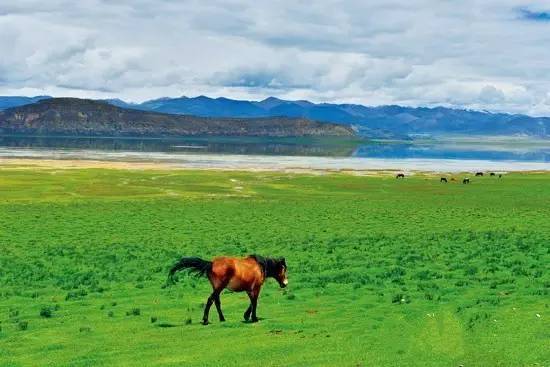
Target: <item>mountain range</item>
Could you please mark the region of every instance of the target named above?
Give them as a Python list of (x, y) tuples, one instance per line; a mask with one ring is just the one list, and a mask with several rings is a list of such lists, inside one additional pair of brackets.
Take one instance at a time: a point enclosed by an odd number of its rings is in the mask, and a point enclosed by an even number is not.
[(102, 101), (72, 98), (41, 99), (37, 102), (0, 111), (0, 134), (31, 135), (108, 136), (121, 136), (144, 137), (212, 135), (239, 136), (262, 136), (279, 137), (302, 136), (341, 136), (352, 137), (356, 134), (351, 127), (338, 124), (318, 122), (303, 118), (281, 117), (228, 118), (218, 117), (204, 117), (188, 115), (178, 115), (124, 108)]
[(47, 96), (37, 96), (33, 97), (15, 96), (0, 96), (0, 110), (3, 110), (9, 108), (21, 106), (34, 103), (44, 99), (48, 99), (53, 97)]
[[(421, 107), (405, 107), (393, 105), (373, 107), (355, 104), (314, 103), (302, 100), (291, 101), (270, 97), (261, 101), (236, 100), (225, 98), (211, 98), (204, 96), (195, 97), (163, 98), (146, 101), (138, 104), (130, 103), (117, 99), (104, 100), (113, 105), (123, 108), (172, 114), (219, 118), (249, 118), (282, 117), (303, 118), (316, 121), (336, 123), (351, 126), (359, 135), (374, 138), (406, 138), (427, 135), (438, 136), (442, 135), (513, 136), (529, 136), (541, 138), (550, 138), (550, 117), (535, 117), (519, 114), (496, 113), (440, 107), (431, 108)], [(4, 101), (5, 97), (0, 97), (0, 109), (8, 103)], [(24, 103), (24, 99), (15, 102)], [(27, 103), (32, 103), (31, 97)], [(42, 99), (47, 97), (33, 97)]]

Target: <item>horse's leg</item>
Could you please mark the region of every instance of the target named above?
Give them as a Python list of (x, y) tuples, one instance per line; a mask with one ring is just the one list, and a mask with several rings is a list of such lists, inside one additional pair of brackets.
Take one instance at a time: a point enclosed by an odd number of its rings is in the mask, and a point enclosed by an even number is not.
[(259, 296), (259, 289), (253, 289), (249, 294), (249, 295), (251, 302), (251, 306), (250, 304), (251, 310), (251, 321), (253, 322), (257, 322), (258, 320), (256, 313), (258, 296)]
[(257, 305), (257, 296), (253, 298), (252, 303), (252, 312), (251, 321), (253, 322), (257, 322), (258, 320), (256, 313)]
[(252, 311), (252, 304), (250, 304), (244, 314), (244, 318), (246, 322), (247, 321), (250, 319), (250, 315)]
[(219, 319), (222, 322), (226, 321), (222, 312), (221, 307), (220, 293), (219, 292), (216, 296), (215, 301), (215, 305), (218, 313)]
[(209, 312), (210, 308), (216, 297), (215, 294), (215, 292), (213, 292), (208, 298), (205, 307), (203, 317), (203, 325), (207, 325), (208, 324), (208, 320)]
[(223, 316), (221, 312), (221, 307), (219, 299), (219, 296), (227, 284), (227, 281), (221, 280), (213, 276), (208, 276), (213, 289), (212, 293), (209, 297), (205, 306), (203, 318), (203, 324), (206, 325), (208, 324), (208, 319), (210, 307), (212, 306), (212, 303), (215, 303), (221, 321), (224, 321)]
[(210, 307), (211, 307), (212, 303), (215, 303), (216, 307), (220, 320), (221, 321), (225, 321), (224, 317), (221, 310), (220, 294), (223, 290), (224, 288), (223, 286), (221, 287), (215, 288), (212, 293), (209, 297), (206, 304), (203, 317), (203, 324), (206, 325), (208, 324), (208, 319)]
[(254, 308), (254, 299), (255, 299), (254, 295), (254, 291), (253, 290), (251, 291), (247, 291), (250, 301), (250, 304), (244, 314), (244, 317), (245, 321), (249, 321), (249, 320)]

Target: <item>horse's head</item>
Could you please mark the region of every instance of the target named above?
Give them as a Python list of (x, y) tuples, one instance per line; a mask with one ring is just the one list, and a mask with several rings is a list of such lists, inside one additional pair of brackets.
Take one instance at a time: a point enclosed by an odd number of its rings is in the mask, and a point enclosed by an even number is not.
[(274, 278), (276, 279), (279, 284), (281, 288), (285, 288), (288, 285), (287, 268), (286, 262), (284, 258), (279, 258), (281, 259), (276, 260), (276, 266)]

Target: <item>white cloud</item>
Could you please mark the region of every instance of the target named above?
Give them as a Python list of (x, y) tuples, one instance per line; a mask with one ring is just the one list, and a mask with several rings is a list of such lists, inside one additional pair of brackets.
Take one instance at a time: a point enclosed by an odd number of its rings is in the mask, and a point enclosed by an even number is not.
[(370, 104), (440, 105), (550, 115), (550, 35), (550, 1), (496, 0), (466, 0), (460, 3), (434, 0), (348, 1), (325, 1), (321, 2), (277, 1), (260, 4), (245, 0), (217, 1), (128, 0), (114, 1), (97, 0), (67, 1), (6, 0), (0, 4), (0, 94), (49, 94), (99, 98), (116, 97), (137, 101), (167, 95), (206, 95), (259, 99), (272, 94), (280, 97)]

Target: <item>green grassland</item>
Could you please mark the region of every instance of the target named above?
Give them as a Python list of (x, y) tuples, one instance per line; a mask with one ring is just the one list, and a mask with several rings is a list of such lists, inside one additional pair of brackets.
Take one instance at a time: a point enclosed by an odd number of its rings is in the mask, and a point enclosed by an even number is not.
[[(500, 179), (492, 177), (475, 178), (470, 185), (439, 183), (439, 178), (423, 174), (397, 181), (392, 177), (362, 177), (343, 174), (314, 175), (279, 173), (89, 169), (62, 170), (3, 167), (0, 173), (0, 366), (484, 366), (548, 366), (550, 362), (550, 173), (510, 174)], [(246, 255), (252, 253), (287, 257), (290, 285), (283, 291), (272, 279), (264, 286), (258, 305), (259, 324), (242, 323), (242, 315), (248, 304), (246, 294), (224, 292), (221, 303), (228, 321), (220, 324), (213, 309), (210, 326), (199, 325), (203, 305), (209, 293), (209, 282), (179, 274), (180, 283), (163, 289), (168, 269), (180, 256)]]

